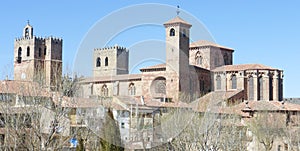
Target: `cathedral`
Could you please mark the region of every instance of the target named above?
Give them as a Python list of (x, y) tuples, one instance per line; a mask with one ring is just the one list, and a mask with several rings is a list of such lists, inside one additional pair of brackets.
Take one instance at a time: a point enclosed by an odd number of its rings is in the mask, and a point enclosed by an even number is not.
[[(78, 82), (79, 86), (78, 91), (74, 96), (68, 96), (58, 93), (62, 83), (62, 49), (63, 39), (51, 37), (40, 38), (33, 35), (33, 28), (29, 23), (24, 27), (22, 37), (14, 40), (14, 80), (1, 80), (0, 91), (1, 96), (8, 95), (14, 96), (16, 103), (11, 106), (22, 108), (26, 103), (20, 103), (23, 97), (40, 96), (47, 101), (51, 100), (54, 104), (61, 103), (62, 108), (69, 108), (72, 112), (62, 120), (66, 129), (64, 135), (69, 136), (73, 130), (79, 127), (88, 129), (94, 126), (98, 127), (102, 124), (91, 125), (104, 115), (107, 108), (112, 108), (114, 117), (119, 125), (122, 142), (126, 148), (135, 149), (152, 148), (154, 142), (161, 141), (154, 129), (157, 116), (161, 117), (167, 108), (182, 108), (201, 113), (208, 111), (205, 104), (208, 98), (217, 105), (210, 110), (216, 109), (215, 113), (221, 114), (220, 112), (228, 114), (237, 114), (242, 118), (252, 118), (255, 111), (262, 111), (279, 112), (283, 114), (289, 113), (285, 117), (290, 120), (293, 113), (300, 112), (300, 106), (289, 104), (283, 102), (283, 70), (260, 64), (233, 64), (233, 57), (234, 49), (205, 40), (191, 42), (189, 37), (192, 25), (178, 16), (164, 23), (165, 33), (165, 50), (160, 50), (166, 53), (165, 63), (141, 68), (139, 74), (129, 74), (129, 55), (130, 51), (126, 48), (118, 45), (102, 48), (94, 48), (93, 53), (93, 59), (92, 76), (80, 78)], [(38, 85), (43, 86), (37, 89), (44, 93), (32, 94), (32, 89)], [(141, 131), (138, 127), (141, 118), (143, 126), (152, 128)], [(95, 121), (80, 120), (85, 114)], [(22, 85), (27, 85), (26, 95)], [(222, 95), (214, 100), (213, 95)], [(227, 107), (231, 107), (230, 112), (226, 112)]]
[(283, 70), (277, 69), (259, 64), (249, 64), (233, 65), (233, 55), (234, 49), (223, 46), (210, 41), (202, 40), (196, 41), (191, 43), (189, 38), (191, 25), (178, 16), (168, 21), (163, 24), (165, 28), (166, 59), (165, 63), (139, 69), (141, 74), (128, 74), (129, 50), (118, 45), (104, 48), (95, 48), (93, 58), (94, 62), (93, 73), (92, 77), (85, 78), (81, 81), (82, 89), (81, 95), (86, 98), (97, 96), (110, 97), (137, 98), (141, 97), (146, 105), (151, 106), (167, 104), (188, 103), (208, 93), (222, 92), (232, 94), (227, 99), (240, 102), (244, 100), (255, 101), (281, 101), (283, 89), (282, 83), (283, 75)]

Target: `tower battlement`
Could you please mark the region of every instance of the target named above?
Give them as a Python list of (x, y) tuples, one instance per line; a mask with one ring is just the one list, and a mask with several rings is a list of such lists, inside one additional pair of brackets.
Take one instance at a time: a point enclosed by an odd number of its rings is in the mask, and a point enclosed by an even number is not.
[(102, 48), (95, 48), (94, 51), (100, 51), (107, 50), (105, 51), (110, 50), (114, 50), (123, 51), (127, 51), (129, 50), (125, 47), (120, 46), (116, 45), (115, 46), (111, 46)]
[(32, 37), (19, 37), (15, 39), (15, 42), (26, 40), (34, 39), (38, 41), (42, 41), (49, 40), (54, 41), (56, 43), (62, 43), (63, 39), (62, 41), (62, 38), (55, 37), (49, 36), (51, 37), (40, 37), (34, 36)]
[(50, 40), (56, 43), (62, 43), (63, 39), (62, 41), (62, 38), (55, 37), (49, 36), (51, 37), (45, 37), (45, 40)]

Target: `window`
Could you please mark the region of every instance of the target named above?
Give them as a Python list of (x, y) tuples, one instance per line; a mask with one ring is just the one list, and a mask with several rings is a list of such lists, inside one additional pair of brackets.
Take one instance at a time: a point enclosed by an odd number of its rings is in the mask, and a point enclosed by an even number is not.
[(102, 96), (107, 97), (108, 95), (108, 89), (106, 84), (105, 83), (102, 87), (101, 92)]
[(230, 63), (229, 58), (226, 52), (224, 56), (223, 55), (224, 61), (224, 65), (229, 65)]
[(278, 145), (278, 146), (277, 150), (280, 151), (281, 151), (281, 145)]
[(175, 30), (176, 29), (172, 28), (170, 30), (170, 36), (175, 36)]
[(200, 93), (203, 94), (204, 94), (205, 87), (204, 80), (200, 80), (200, 84), (199, 82), (200, 86)]
[(158, 95), (161, 96), (166, 94), (166, 78), (162, 77), (157, 77), (157, 78), (153, 80), (150, 88), (151, 89), (151, 93), (154, 95)]
[(248, 99), (250, 100), (254, 100), (254, 80), (252, 76), (251, 75), (248, 79), (248, 84), (249, 94)]
[(99, 56), (96, 60), (96, 67), (100, 67), (101, 65), (101, 60)]
[(219, 74), (216, 78), (216, 89), (219, 90), (221, 89), (221, 76)]
[(232, 87), (230, 88), (235, 89), (237, 89), (237, 80), (236, 75), (232, 75), (231, 81), (232, 83), (231, 82), (232, 86), (231, 84)]
[(48, 54), (47, 53), (47, 47), (45, 47), (44, 50), (44, 55)]
[(105, 60), (105, 66), (108, 66), (108, 57), (106, 57)]
[(93, 95), (93, 89), (94, 85), (92, 83), (90, 86), (91, 95)]
[(279, 101), (282, 101), (283, 99), (283, 79), (279, 78), (278, 79), (278, 85), (279, 83), (278, 90), (279, 88), (278, 96), (279, 98), (278, 97)]
[(184, 28), (182, 32), (182, 37), (186, 37), (186, 30)]
[(269, 78), (269, 100), (273, 100), (273, 75), (270, 75)]
[(134, 83), (130, 83), (129, 86), (129, 95), (135, 95), (137, 93), (135, 92), (136, 90)]
[(17, 58), (17, 63), (21, 63), (22, 59), (21, 54), (22, 56), (22, 48), (20, 47), (19, 46)]
[(121, 128), (125, 128), (125, 123), (122, 122), (121, 124)]
[(30, 47), (28, 45), (27, 50), (27, 57), (31, 56), (30, 55)]
[(164, 79), (156, 79), (156, 81), (155, 92), (158, 93), (166, 94), (166, 80)]
[(38, 52), (38, 56), (41, 57), (41, 48), (39, 48)]
[(29, 36), (29, 29), (27, 27), (25, 30), (25, 38), (28, 38)]
[(217, 52), (215, 55), (215, 58), (214, 63), (216, 67), (219, 66), (219, 56)]
[(199, 51), (196, 53), (195, 59), (196, 61), (196, 65), (202, 65), (202, 61), (203, 59)]
[(263, 78), (261, 75), (258, 79), (258, 100), (263, 100)]

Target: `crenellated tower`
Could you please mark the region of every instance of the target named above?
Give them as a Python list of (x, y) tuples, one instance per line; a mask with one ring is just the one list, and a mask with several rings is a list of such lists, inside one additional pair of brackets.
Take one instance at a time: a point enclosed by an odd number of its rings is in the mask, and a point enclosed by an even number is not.
[(52, 90), (57, 90), (61, 82), (62, 68), (62, 43), (63, 43), (62, 39), (58, 38), (49, 37), (45, 38), (37, 37), (33, 35), (33, 28), (28, 22), (23, 31), (23, 37), (15, 39), (14, 44), (14, 79), (16, 80), (31, 81), (35, 81)]
[(129, 51), (125, 48), (120, 46), (115, 45), (115, 46), (103, 48), (98, 48), (94, 49), (94, 66), (93, 73), (94, 77), (103, 76), (111, 76), (123, 74), (128, 74), (129, 55)]

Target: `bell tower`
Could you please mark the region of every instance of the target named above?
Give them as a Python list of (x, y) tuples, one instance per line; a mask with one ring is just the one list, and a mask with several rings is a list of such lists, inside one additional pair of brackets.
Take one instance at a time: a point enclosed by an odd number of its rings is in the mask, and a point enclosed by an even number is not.
[(167, 97), (172, 97), (177, 96), (178, 92), (183, 93), (189, 95), (190, 91), (189, 56), (189, 37), (190, 29), (192, 25), (180, 18), (177, 12), (177, 16), (173, 19), (169, 20), (168, 22), (164, 23), (166, 34), (166, 72), (170, 75), (166, 82), (167, 87)]
[(23, 33), (23, 37), (28, 38), (33, 38), (33, 28), (29, 23), (29, 21), (27, 21), (27, 24), (24, 28)]
[(60, 84), (62, 71), (62, 39), (58, 38), (48, 37), (44, 38), (33, 36), (33, 28), (28, 21), (26, 26), (23, 29), (23, 33), (22, 37), (15, 39), (14, 44), (14, 80), (31, 81), (37, 82), (46, 87), (52, 90), (56, 90)]

